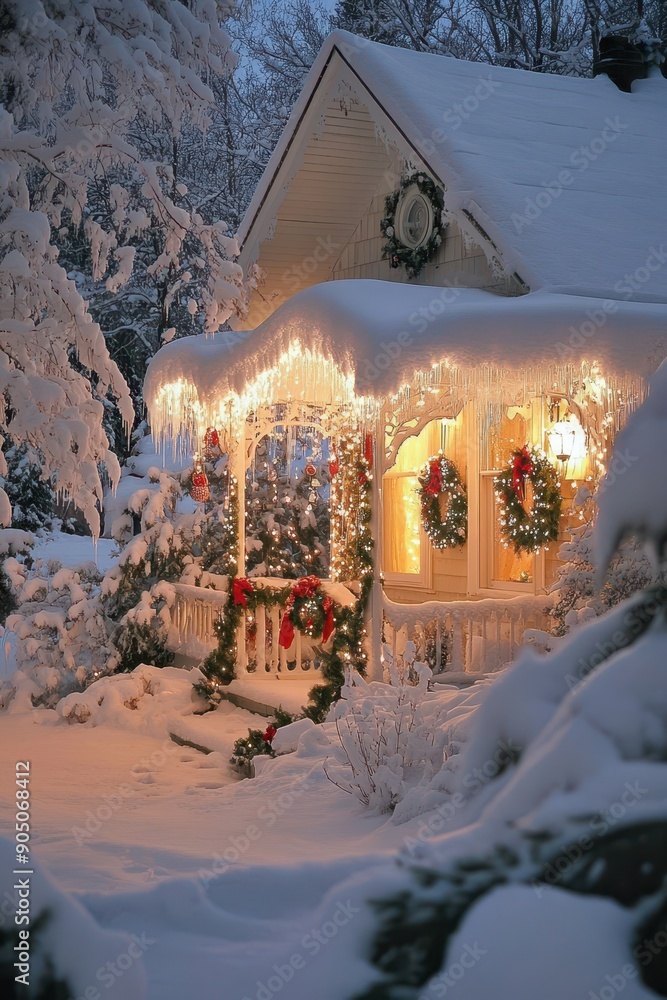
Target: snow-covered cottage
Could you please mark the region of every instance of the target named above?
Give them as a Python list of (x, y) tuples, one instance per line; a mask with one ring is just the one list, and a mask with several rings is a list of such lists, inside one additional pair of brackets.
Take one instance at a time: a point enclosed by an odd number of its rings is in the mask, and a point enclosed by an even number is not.
[[(163, 347), (148, 369), (146, 395), (154, 436), (201, 448), (207, 430), (214, 427), (234, 466), (239, 492), (239, 577), (247, 576), (246, 511), (252, 507), (257, 443), (297, 427), (314, 429), (316, 460), (297, 466), (315, 501), (330, 501), (329, 582), (321, 588), (335, 603), (360, 600), (360, 576), (372, 581), (365, 611), (370, 644), (377, 653), (384, 639), (395, 653), (410, 636), (440, 669), (474, 671), (507, 662), (527, 625), (539, 625), (557, 571), (559, 541), (578, 517), (571, 502), (583, 484), (591, 487), (604, 471), (614, 434), (643, 397), (647, 377), (664, 357), (667, 310), (667, 81), (659, 75), (634, 82), (631, 93), (621, 92), (608, 76), (582, 79), (504, 69), (380, 45), (334, 31), (317, 59), (240, 228), (240, 264), (262, 268), (265, 281), (254, 291), (243, 330), (181, 339)], [(288, 645), (276, 641), (284, 610), (259, 607), (256, 640), (239, 630), (239, 662), (261, 675), (318, 663), (298, 626)], [(216, 597), (184, 588), (174, 612), (181, 640), (210, 642)], [(255, 586), (282, 587), (285, 583), (263, 568)], [(613, 474), (632, 474), (631, 455)]]

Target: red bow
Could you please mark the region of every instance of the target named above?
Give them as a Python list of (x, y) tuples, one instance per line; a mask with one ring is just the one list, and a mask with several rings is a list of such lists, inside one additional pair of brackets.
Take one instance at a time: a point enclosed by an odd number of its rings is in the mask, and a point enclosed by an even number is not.
[(277, 728), (270, 723), (262, 737), (265, 742), (270, 744), (275, 736), (277, 732)]
[(279, 637), (279, 646), (285, 649), (289, 649), (294, 641), (295, 633), (295, 629), (290, 617), (291, 611), (291, 607), (287, 607), (285, 611), (281, 623)]
[(210, 426), (205, 433), (204, 441), (205, 447), (208, 451), (212, 448), (219, 447), (220, 444), (219, 435), (216, 429)]
[(321, 582), (319, 578), (313, 575), (300, 578), (294, 585), (291, 594), (292, 598), (303, 597), (313, 597), (320, 586)]
[(329, 470), (330, 478), (332, 479), (338, 474), (339, 470), (339, 464), (337, 456), (335, 454), (329, 463)]
[(527, 446), (525, 446), (514, 454), (512, 465), (512, 487), (521, 501), (525, 500), (525, 479), (533, 474), (534, 469), (531, 456)]
[(323, 600), (323, 609), (325, 613), (325, 619), (322, 632), (322, 641), (326, 642), (334, 630), (335, 626), (333, 611), (333, 602), (330, 596), (326, 596)]
[(442, 491), (442, 472), (439, 460), (433, 460), (430, 464), (430, 477), (424, 491), (428, 496), (438, 496)]
[(364, 457), (368, 464), (371, 470), (373, 466), (373, 441), (371, 433), (366, 433), (365, 437), (364, 446)]
[(235, 577), (232, 582), (232, 598), (235, 605), (247, 606), (247, 595), (255, 591), (251, 581), (245, 578)]

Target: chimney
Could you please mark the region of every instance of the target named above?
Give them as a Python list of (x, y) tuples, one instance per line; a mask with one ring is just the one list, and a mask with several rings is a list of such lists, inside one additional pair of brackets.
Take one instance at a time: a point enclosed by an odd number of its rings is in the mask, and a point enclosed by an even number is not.
[(606, 74), (619, 89), (625, 92), (631, 92), (631, 84), (636, 80), (645, 78), (647, 74), (647, 68), (643, 48), (631, 41), (628, 37), (619, 35), (609, 35), (601, 37), (599, 45), (599, 57), (594, 64), (593, 75)]

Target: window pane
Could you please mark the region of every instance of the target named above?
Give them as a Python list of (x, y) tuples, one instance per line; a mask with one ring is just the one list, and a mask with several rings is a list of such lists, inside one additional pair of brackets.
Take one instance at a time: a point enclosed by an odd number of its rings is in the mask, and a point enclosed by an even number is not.
[[(498, 502), (495, 496), (495, 491), (491, 490), (493, 498), (494, 534), (492, 578), (496, 582), (531, 583), (534, 577), (534, 557), (532, 553), (516, 553), (513, 547), (507, 544), (505, 539), (500, 530)], [(527, 498), (526, 503), (530, 503), (530, 498)]]
[(420, 506), (417, 493), (418, 483), (416, 476), (404, 475), (386, 477), (384, 483), (384, 566), (386, 572), (415, 575), (419, 575), (421, 571)]

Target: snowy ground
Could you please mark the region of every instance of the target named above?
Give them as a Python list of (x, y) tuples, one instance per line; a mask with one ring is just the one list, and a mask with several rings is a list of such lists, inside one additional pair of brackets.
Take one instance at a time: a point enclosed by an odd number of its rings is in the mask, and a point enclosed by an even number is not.
[[(322, 766), (329, 750), (318, 726), (308, 747), (270, 762), (254, 780), (240, 780), (228, 763), (228, 748), (251, 726), (264, 727), (267, 721), (224, 703), (212, 714), (195, 716), (182, 709), (189, 680), (182, 670), (160, 670), (161, 688), (158, 698), (145, 697), (134, 711), (110, 708), (99, 724), (69, 724), (49, 710), (3, 716), (0, 725), (0, 742), (4, 761), (30, 759), (33, 812), (32, 846), (36, 856), (62, 889), (76, 893), (102, 926), (148, 936), (152, 943), (144, 956), (151, 1000), (181, 1000), (185, 994), (203, 998), (252, 998), (295, 937), (304, 939), (298, 929), (323, 922), (322, 905), (340, 916), (347, 900), (327, 899), (327, 891), (352, 874), (383, 862), (392, 865), (395, 852), (419, 826), (418, 820), (399, 826), (372, 814), (327, 779)], [(12, 782), (2, 782), (0, 825), (5, 832), (13, 826)], [(208, 755), (174, 744), (168, 732), (218, 749)], [(282, 995), (305, 1000), (313, 987), (303, 977)], [(124, 984), (119, 979), (107, 995), (113, 1000)], [(452, 688), (449, 695), (454, 701), (462, 697)], [(341, 934), (354, 932), (341, 924)]]
[[(177, 668), (153, 669), (153, 689), (127, 709), (122, 702), (135, 679), (124, 676), (101, 681), (86, 693), (106, 690), (106, 697), (92, 697), (93, 717), (84, 724), (66, 721), (64, 710), (9, 711), (0, 717), (0, 755), (13, 774), (15, 760), (30, 760), (31, 846), (35, 860), (60, 888), (80, 902), (85, 920), (93, 916), (103, 930), (124, 931), (151, 942), (140, 960), (148, 985), (147, 1000), (182, 1000), (184, 994), (207, 1000), (219, 997), (256, 1000), (273, 969), (298, 941), (307, 967), (293, 982), (281, 982), (282, 997), (300, 1000), (327, 993), (316, 985), (323, 975), (338, 996), (340, 977), (321, 956), (315, 961), (320, 945), (306, 935), (326, 923), (343, 937), (360, 932), (345, 915), (348, 901), (326, 895), (347, 878), (384, 864), (393, 870), (396, 852), (420, 826), (421, 819), (400, 825), (373, 813), (326, 778), (323, 766), (333, 747), (315, 726), (305, 746), (274, 761), (261, 757), (256, 779), (243, 780), (228, 762), (232, 746), (250, 727), (264, 729), (268, 720), (224, 702), (213, 714), (193, 715), (190, 674)], [(103, 572), (112, 564), (115, 542), (57, 533), (36, 540), (34, 559), (57, 560), (71, 568), (94, 559)], [(136, 1000), (131, 974), (102, 985), (95, 976), (75, 984), (78, 995)], [(285, 707), (297, 711), (306, 700), (312, 681), (283, 681), (277, 693), (267, 678), (267, 700), (278, 694)], [(0, 783), (0, 835), (13, 839), (15, 803), (12, 775)], [(113, 962), (120, 950), (118, 937), (95, 939), (96, 965), (103, 965), (99, 953)], [(453, 688), (436, 696), (455, 705), (471, 696)], [(213, 750), (208, 755), (172, 741), (171, 734)], [(256, 687), (247, 691), (239, 679), (236, 693), (257, 697)]]
[(89, 562), (95, 562), (102, 573), (106, 572), (114, 562), (113, 553), (117, 552), (118, 546), (114, 540), (109, 538), (100, 538), (96, 545), (90, 536), (73, 535), (60, 532), (55, 532), (37, 536), (35, 545), (32, 551), (33, 559), (58, 560), (66, 567), (73, 567)]

